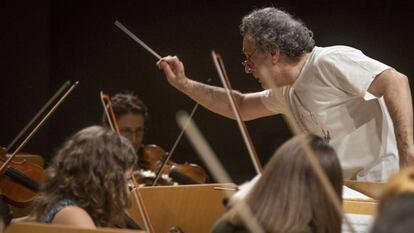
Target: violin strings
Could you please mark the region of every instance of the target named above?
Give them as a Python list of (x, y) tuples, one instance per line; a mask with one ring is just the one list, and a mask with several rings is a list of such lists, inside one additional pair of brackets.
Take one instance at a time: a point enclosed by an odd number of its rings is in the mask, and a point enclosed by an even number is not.
[(130, 31), (123, 25), (118, 21), (116, 20), (114, 23), (117, 27), (125, 33), (135, 41), (138, 43), (149, 52), (153, 55), (160, 60), (161, 58), (161, 56), (153, 50), (140, 39)]

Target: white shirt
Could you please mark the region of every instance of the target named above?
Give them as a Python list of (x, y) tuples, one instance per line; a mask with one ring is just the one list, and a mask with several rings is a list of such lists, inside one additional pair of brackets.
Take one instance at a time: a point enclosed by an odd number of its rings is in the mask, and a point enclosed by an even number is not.
[(323, 137), (329, 135), (331, 139), (330, 143), (337, 151), (344, 174), (344, 178), (371, 181), (385, 181), (399, 169), (399, 160), (393, 126), (391, 119), (383, 98), (377, 98), (367, 91), (371, 83), (377, 75), (390, 67), (366, 56), (360, 51), (350, 47), (342, 46), (334, 46), (330, 47), (315, 47), (294, 84), (290, 86), (263, 91), (261, 99), (266, 108), (276, 113), (291, 113), (303, 132), (310, 132)]

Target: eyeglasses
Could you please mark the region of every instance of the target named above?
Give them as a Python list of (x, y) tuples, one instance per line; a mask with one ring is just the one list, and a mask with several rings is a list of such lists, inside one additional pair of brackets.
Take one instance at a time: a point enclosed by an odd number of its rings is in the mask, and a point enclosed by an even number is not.
[(130, 128), (121, 128), (120, 131), (121, 135), (122, 135), (128, 138), (132, 138), (133, 136), (138, 137), (142, 137), (144, 135), (145, 129), (143, 128), (138, 128), (134, 129)]
[(257, 47), (251, 54), (247, 54), (246, 56), (246, 60), (242, 62), (242, 64), (246, 70), (247, 69), (249, 71), (253, 70), (252, 69), (253, 63), (250, 59), (255, 53), (257, 51)]

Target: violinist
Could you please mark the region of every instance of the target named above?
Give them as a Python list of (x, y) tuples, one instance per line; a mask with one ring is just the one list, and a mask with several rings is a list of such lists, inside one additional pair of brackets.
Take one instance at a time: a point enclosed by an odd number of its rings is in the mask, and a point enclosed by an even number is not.
[[(145, 126), (149, 116), (148, 109), (142, 100), (137, 96), (131, 93), (125, 93), (119, 93), (115, 95), (111, 98), (112, 106), (114, 113), (116, 117), (120, 132), (121, 135), (125, 137), (129, 140), (138, 156), (138, 167), (142, 168), (147, 169), (146, 162), (142, 160), (143, 146), (143, 142), (145, 130)], [(102, 121), (105, 126), (108, 125), (106, 117), (104, 116)]]
[[(148, 109), (142, 100), (138, 96), (128, 92), (115, 94), (111, 99), (111, 105), (119, 128), (120, 134), (128, 139), (134, 147), (138, 157), (138, 163), (136, 167), (138, 170), (134, 173), (140, 184), (149, 185), (153, 184), (156, 174), (159, 170), (163, 161), (167, 158), (168, 154), (165, 150), (158, 146), (154, 145), (143, 145), (144, 136), (146, 129), (146, 124), (149, 118)], [(195, 164), (183, 163), (185, 164), (179, 164), (169, 161), (167, 164), (166, 169), (163, 170), (163, 174), (156, 184), (160, 185), (187, 184), (205, 183), (208, 177), (204, 169)], [(104, 125), (109, 126), (105, 115), (102, 121)]]
[(34, 203), (30, 219), (40, 222), (47, 223), (68, 225), (86, 228), (105, 227), (114, 227), (125, 221), (125, 212), (130, 203), (128, 185), (129, 178), (136, 161), (134, 149), (128, 140), (101, 126), (94, 126), (83, 129), (69, 138), (57, 152), (46, 172), (46, 178)]

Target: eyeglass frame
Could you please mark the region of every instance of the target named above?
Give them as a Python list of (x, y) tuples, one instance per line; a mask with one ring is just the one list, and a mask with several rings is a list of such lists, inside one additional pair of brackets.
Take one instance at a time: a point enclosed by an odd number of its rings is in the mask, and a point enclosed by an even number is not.
[(129, 128), (121, 128), (120, 131), (121, 135), (125, 136), (127, 138), (133, 138), (135, 136), (137, 138), (143, 137), (145, 133), (146, 129), (147, 128), (141, 128), (139, 127), (134, 129), (127, 127)]
[(242, 64), (245, 69), (248, 68), (249, 72), (252, 68), (251, 65), (248, 63), (251, 62), (252, 64), (252, 61), (250, 60), (253, 55), (255, 54), (258, 49), (257, 46), (254, 51), (250, 54), (247, 54), (246, 56), (246, 60), (243, 61)]

